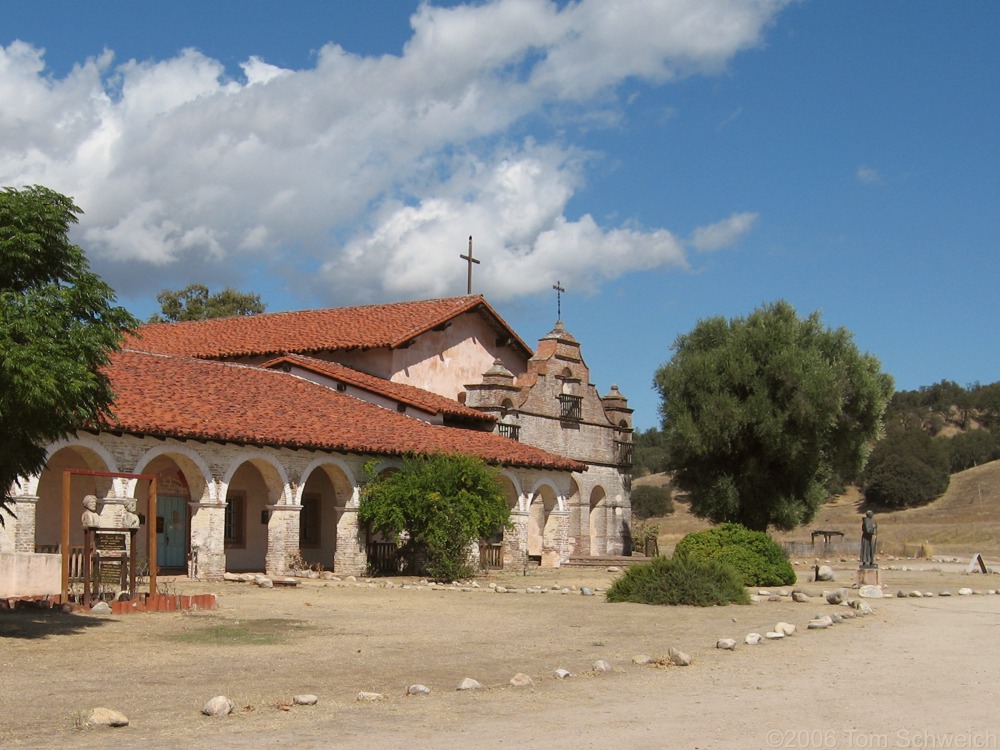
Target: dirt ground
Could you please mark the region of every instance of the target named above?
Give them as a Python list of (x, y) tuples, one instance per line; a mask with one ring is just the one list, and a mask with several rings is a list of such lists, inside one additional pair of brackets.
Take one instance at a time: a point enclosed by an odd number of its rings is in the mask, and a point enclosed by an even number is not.
[[(853, 581), (854, 563), (836, 564), (838, 584), (811, 583), (811, 567), (799, 565), (800, 588), (815, 597), (806, 603), (760, 601), (747, 606), (699, 608), (609, 604), (602, 595), (581, 596), (579, 587), (606, 588), (615, 573), (574, 569), (479, 580), (479, 590), (404, 589), (400, 578), (391, 589), (350, 582), (305, 582), (295, 588), (260, 589), (251, 584), (175, 582), (177, 593), (219, 592), (217, 611), (119, 616), (67, 615), (35, 609), (0, 613), (0, 746), (21, 748), (92, 748), (114, 741), (151, 748), (333, 747), (426, 748), (746, 748), (999, 747), (1000, 735), (993, 713), (1000, 697), (1000, 662), (992, 654), (1000, 618), (1000, 596), (984, 593), (1000, 586), (1000, 576), (965, 575), (957, 563), (897, 562), (920, 570), (883, 570), (886, 591), (951, 591), (952, 597), (871, 600), (876, 614), (821, 630), (805, 630), (812, 616), (839, 610), (818, 598), (822, 590)], [(132, 723), (122, 729), (76, 729), (75, 719), (97, 705), (124, 712)], [(693, 655), (689, 667), (633, 665), (634, 654), (664, 657), (671, 645)], [(795, 636), (753, 647), (741, 643), (746, 633), (771, 631), (779, 620), (799, 626)], [(205, 718), (199, 711), (209, 698), (223, 693), (238, 707), (228, 718)], [(462, 678), (473, 677), (488, 688), (482, 691), (455, 691)], [(287, 706), (294, 694), (317, 694), (316, 706)], [(528, 586), (577, 587), (572, 593), (526, 593)], [(535, 680), (530, 688), (510, 688), (509, 679), (521, 671)], [(413, 682), (431, 687), (430, 696), (410, 697), (404, 693)], [(610, 661), (615, 671), (597, 675), (590, 670), (597, 659)], [(717, 638), (737, 638), (735, 652), (716, 650)], [(518, 593), (498, 594), (487, 588), (490, 581), (518, 588)], [(384, 693), (384, 702), (359, 702), (359, 691)], [(957, 596), (963, 585), (982, 591), (981, 595)], [(574, 675), (561, 681), (551, 675), (558, 667)]]

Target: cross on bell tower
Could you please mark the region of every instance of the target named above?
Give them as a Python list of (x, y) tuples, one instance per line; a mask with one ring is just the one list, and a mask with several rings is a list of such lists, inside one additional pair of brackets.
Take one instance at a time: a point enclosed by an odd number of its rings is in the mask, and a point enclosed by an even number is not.
[(561, 294), (567, 291), (561, 285), (561, 284), (557, 279), (557, 283), (552, 287), (557, 293), (557, 320), (561, 320)]
[(460, 255), (460, 258), (466, 261), (468, 265), (467, 278), (467, 294), (472, 295), (472, 269), (474, 264), (480, 264), (480, 260), (473, 257), (473, 250), (472, 237), (470, 234), (469, 238), (468, 255)]

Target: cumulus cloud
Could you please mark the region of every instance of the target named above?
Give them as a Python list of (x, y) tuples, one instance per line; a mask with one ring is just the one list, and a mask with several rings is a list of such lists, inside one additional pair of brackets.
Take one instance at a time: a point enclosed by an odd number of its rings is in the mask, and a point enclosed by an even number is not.
[(694, 232), (692, 238), (692, 244), (699, 252), (710, 252), (730, 247), (737, 243), (752, 227), (759, 215), (751, 212), (734, 214), (726, 219), (710, 225), (697, 228)]
[[(593, 215), (567, 216), (569, 202), (584, 186), (590, 155), (574, 147), (563, 131), (534, 140), (511, 136), (516, 126), (568, 104), (587, 122), (606, 120), (607, 95), (628, 78), (657, 84), (688, 74), (717, 72), (735, 53), (753, 46), (785, 0), (622, 0), (583, 0), (563, 6), (535, 0), (498, 0), (483, 4), (442, 8), (423, 3), (411, 18), (412, 36), (399, 56), (359, 57), (332, 43), (319, 50), (314, 68), (289, 71), (252, 55), (241, 65), (243, 79), (228, 78), (222, 63), (190, 48), (167, 60), (115, 62), (112, 50), (80, 63), (62, 79), (47, 74), (43, 51), (21, 41), (0, 48), (0, 185), (44, 184), (73, 196), (85, 210), (77, 238), (111, 282), (156, 291), (167, 277), (188, 283), (256, 262), (315, 269), (312, 287), (319, 303), (446, 294), (462, 288), (457, 239), (473, 231), (479, 251), (505, 272), (482, 274), (476, 288), (504, 298), (547, 289), (555, 275), (579, 288), (593, 288), (624, 273), (686, 264), (685, 244), (663, 227), (603, 226)], [(696, 232), (692, 244), (701, 251), (724, 247), (749, 229), (756, 215), (743, 213)]]

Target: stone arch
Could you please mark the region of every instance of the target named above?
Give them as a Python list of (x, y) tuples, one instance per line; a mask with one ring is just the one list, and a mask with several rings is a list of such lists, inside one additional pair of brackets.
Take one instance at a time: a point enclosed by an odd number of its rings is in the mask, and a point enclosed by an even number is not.
[(543, 553), (555, 546), (556, 524), (555, 511), (560, 509), (559, 497), (554, 487), (549, 482), (542, 482), (532, 492), (532, 497), (528, 507), (527, 552), (529, 559), (536, 559), (541, 562)]
[[(224, 475), (225, 505), (223, 528), (226, 568), (230, 571), (262, 571), (266, 570), (270, 536), (269, 531), (273, 515), (267, 506), (290, 505), (291, 493), (284, 467), (262, 452), (247, 451), (237, 456)], [(285, 522), (284, 512), (276, 523)]]
[[(97, 441), (69, 439), (50, 446), (46, 463), (41, 473), (29, 483), (38, 499), (35, 509), (35, 546), (52, 549), (61, 544), (62, 535), (63, 473), (65, 469), (111, 472), (118, 470), (109, 453)], [(83, 546), (83, 531), (79, 520), (84, 496), (95, 495), (99, 500), (98, 510), (102, 516), (111, 514), (113, 509), (102, 501), (116, 497), (112, 478), (75, 474), (70, 478), (70, 546)]]
[(317, 459), (303, 473), (296, 499), (301, 506), (299, 518), (299, 552), (304, 562), (310, 565), (322, 566), (325, 570), (338, 570), (337, 559), (341, 540), (356, 536), (356, 518), (353, 513), (347, 514), (347, 509), (356, 510), (358, 500), (357, 489), (348, 467), (341, 460)]
[[(217, 495), (218, 489), (213, 479), (212, 472), (206, 461), (197, 451), (193, 450), (187, 445), (158, 445), (146, 452), (136, 463), (135, 474), (152, 473), (145, 469), (162, 456), (168, 456), (178, 468), (187, 484), (191, 501), (216, 502), (220, 499)], [(131, 496), (137, 489), (138, 480), (130, 480), (128, 489)]]
[(603, 555), (608, 553), (608, 526), (609, 520), (607, 491), (601, 486), (595, 486), (590, 493), (589, 516), (590, 555)]

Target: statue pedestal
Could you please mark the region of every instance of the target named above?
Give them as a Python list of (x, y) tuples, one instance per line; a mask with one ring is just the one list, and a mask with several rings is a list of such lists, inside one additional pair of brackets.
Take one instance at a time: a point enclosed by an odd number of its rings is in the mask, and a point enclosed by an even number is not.
[(881, 570), (876, 567), (869, 568), (863, 567), (858, 569), (857, 582), (857, 586), (872, 585), (882, 586)]

